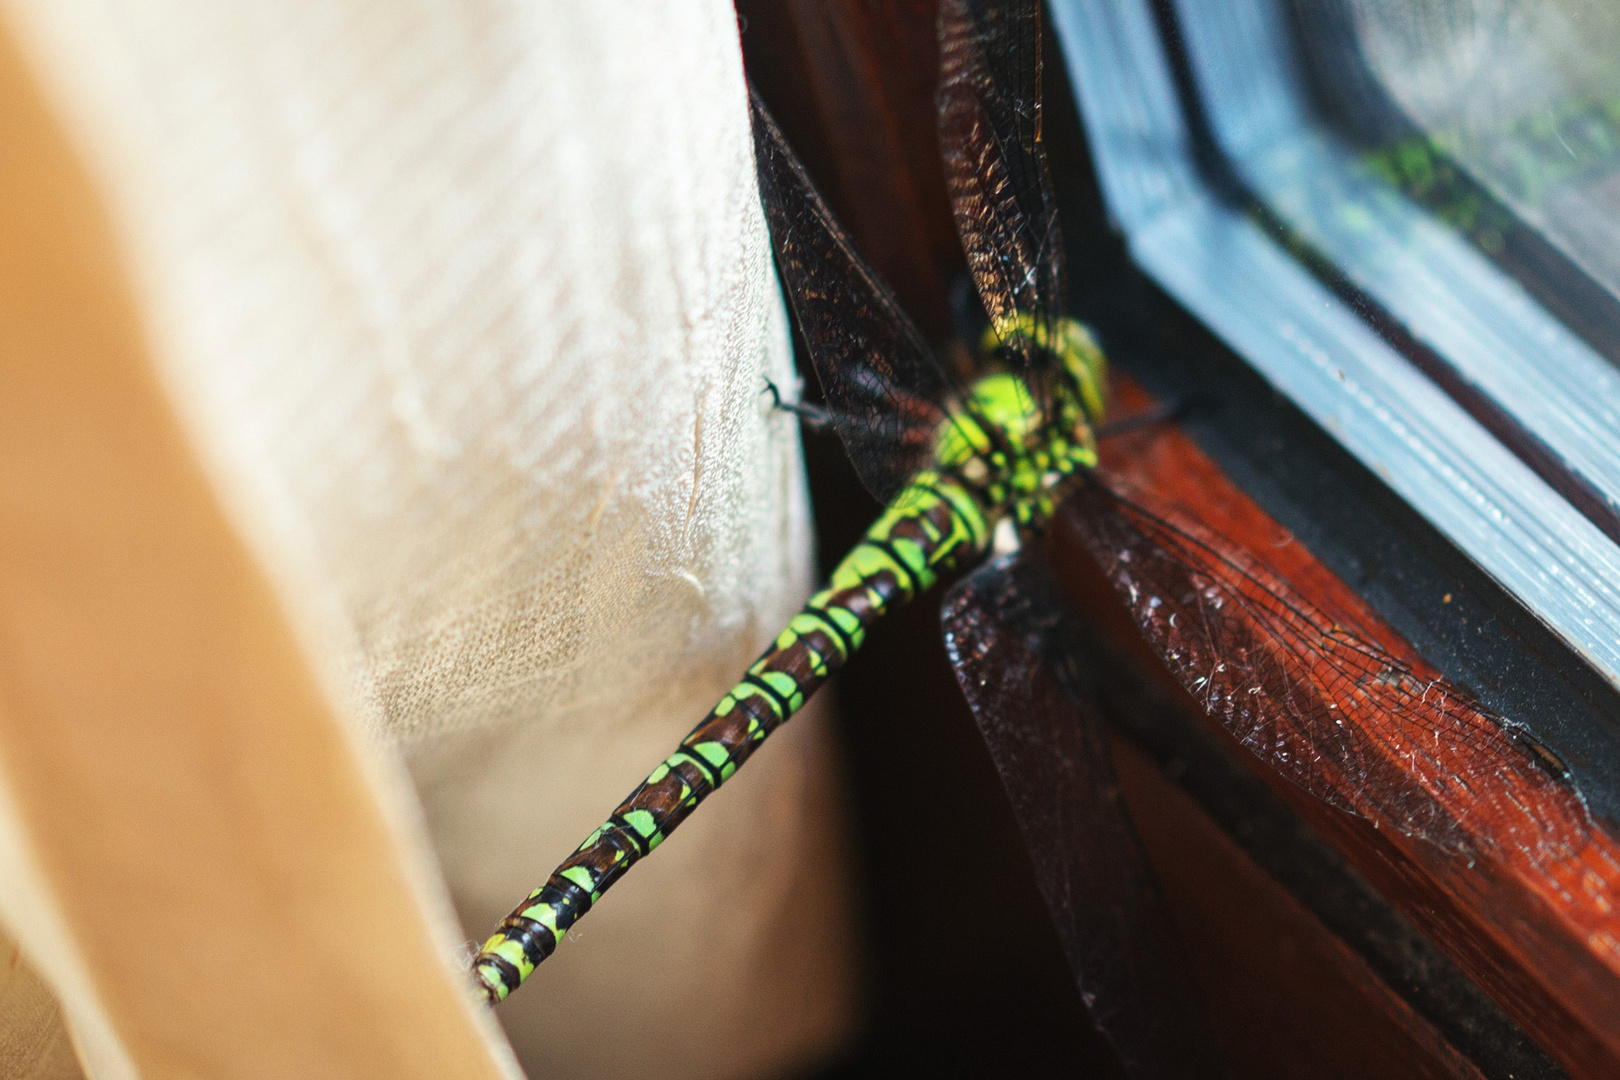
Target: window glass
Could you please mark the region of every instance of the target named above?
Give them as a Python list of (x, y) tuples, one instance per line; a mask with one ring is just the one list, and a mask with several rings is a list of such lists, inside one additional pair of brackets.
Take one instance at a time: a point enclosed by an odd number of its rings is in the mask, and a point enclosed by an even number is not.
[[(1386, 142), (1368, 157), (1371, 165), (1495, 254), (1514, 218), (1532, 227), (1609, 292), (1620, 293), (1620, 5), (1610, 0), (1345, 0), (1336, 22), (1351, 33), (1369, 72), (1406, 123), (1381, 122)], [(1317, 4), (1307, 20), (1322, 26), (1326, 5)]]

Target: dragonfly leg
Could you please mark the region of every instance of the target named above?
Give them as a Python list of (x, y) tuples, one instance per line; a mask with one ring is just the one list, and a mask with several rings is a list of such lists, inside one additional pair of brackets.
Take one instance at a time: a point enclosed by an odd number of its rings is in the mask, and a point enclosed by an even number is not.
[(1159, 401), (1150, 408), (1130, 416), (1122, 417), (1100, 425), (1096, 432), (1098, 439), (1105, 439), (1183, 417), (1192, 407), (1192, 399), (1184, 396)]
[(765, 392), (773, 397), (773, 408), (796, 415), (808, 430), (820, 433), (831, 429), (833, 421), (831, 412), (824, 407), (801, 402), (785, 402), (779, 389), (773, 381), (765, 378)]

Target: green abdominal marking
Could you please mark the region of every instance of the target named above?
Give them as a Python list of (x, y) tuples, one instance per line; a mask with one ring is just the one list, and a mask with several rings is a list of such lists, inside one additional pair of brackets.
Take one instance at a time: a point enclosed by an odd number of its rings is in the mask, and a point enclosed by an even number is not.
[(1043, 410), (1020, 377), (1006, 372), (980, 378), (935, 433), (934, 466), (915, 474), (833, 572), (827, 587), (813, 596), (740, 680), (678, 746), (581, 846), (506, 918), (473, 962), (474, 977), (491, 1005), (504, 999), (553, 951), (565, 934), (633, 864), (656, 848), (705, 797), (731, 777), (765, 739), (795, 712), (862, 645), (868, 628), (884, 614), (931, 588), (943, 573), (976, 561), (989, 549), (993, 526), (1006, 515), (1025, 531), (1039, 527), (1050, 514), (1062, 478), (1097, 461), (1090, 422), (1100, 407), (1101, 355), (1079, 324), (1063, 319), (1047, 341), (1067, 375)]
[[(758, 178), (777, 265), (827, 398), (828, 412), (863, 483), (887, 503), (877, 520), (741, 679), (586, 841), (506, 918), (472, 963), (473, 975), (491, 1005), (505, 999), (555, 950), (564, 934), (638, 861), (654, 849), (862, 646), (869, 628), (886, 613), (927, 591), (947, 572), (975, 563), (989, 550), (993, 531), (1009, 521), (1023, 537), (1038, 532), (1052, 514), (1066, 479), (1097, 464), (1094, 426), (1103, 412), (1107, 361), (1082, 324), (1061, 316), (1062, 250), (1039, 145), (1038, 66), (1026, 48), (1014, 66), (1029, 77), (1035, 116), (1004, 117), (1020, 138), (1006, 145), (983, 109), (1007, 104), (993, 93), (966, 110), (990, 76), (981, 63), (967, 98), (957, 78), (955, 97), (941, 97), (941, 135), (956, 132), (951, 199), (990, 324), (981, 349), (986, 365), (970, 385), (953, 378), (840, 229), (756, 95), (750, 92)], [(985, 26), (1017, 25), (1020, 43), (1038, 32), (1038, 6), (1024, 1), (982, 6)], [(959, 41), (947, 67), (966, 70)], [(961, 15), (963, 0), (946, 0), (946, 8)], [(1015, 152), (1017, 170), (1008, 172), (1007, 152)]]
[(491, 1004), (505, 998), (555, 949), (563, 934), (638, 860), (653, 850), (710, 793), (718, 787), (862, 645), (868, 627), (885, 613), (930, 588), (943, 572), (975, 560), (988, 548), (992, 522), (976, 488), (948, 469), (920, 473), (888, 506), (836, 568), (827, 587), (813, 596), (742, 678), (680, 744), (547, 881), (508, 916), (473, 963), (474, 975)]

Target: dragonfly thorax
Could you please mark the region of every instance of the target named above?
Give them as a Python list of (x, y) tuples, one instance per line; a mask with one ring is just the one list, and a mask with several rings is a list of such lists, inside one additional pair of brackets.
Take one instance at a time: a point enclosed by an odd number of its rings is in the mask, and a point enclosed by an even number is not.
[(1096, 465), (1095, 443), (1086, 407), (1063, 379), (1045, 395), (1044, 406), (1021, 376), (1010, 372), (999, 372), (979, 379), (942, 427), (937, 452), (938, 466), (959, 476), (975, 491), (993, 519), (1010, 514), (1021, 529), (1037, 528), (1051, 515), (1056, 499), (1055, 488), (1078, 469)]
[[(1106, 360), (1104, 354), (1085, 325), (1074, 318), (1041, 319), (1026, 312), (1001, 320), (986, 329), (980, 341), (980, 350), (987, 358), (1002, 355), (1022, 357), (1027, 345), (1032, 345), (1035, 367), (1052, 376), (1051, 381), (1061, 384), (1058, 393), (1067, 395), (1067, 403), (1077, 407), (1092, 424), (1100, 422), (1105, 406), (1103, 389), (1107, 384)], [(1011, 367), (1015, 370), (1027, 365), (1015, 362)]]

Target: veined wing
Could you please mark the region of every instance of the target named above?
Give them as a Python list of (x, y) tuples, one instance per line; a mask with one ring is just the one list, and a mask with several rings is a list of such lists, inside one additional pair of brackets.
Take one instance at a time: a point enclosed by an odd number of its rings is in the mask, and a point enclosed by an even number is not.
[(815, 188), (758, 95), (749, 88), (759, 181), (778, 263), (836, 426), (863, 484), (882, 502), (887, 502), (932, 461), (937, 430), (954, 395), (954, 385), (893, 294), (856, 251)]
[(1235, 544), (1186, 519), (1152, 513), (1109, 491), (1101, 477), (1082, 477), (1065, 505), (1066, 525), (1078, 535), (1127, 606), (1144, 637), (1182, 685), (1235, 738), (1290, 781), (1329, 804), (1452, 851), (1515, 852), (1555, 861), (1569, 857), (1591, 830), (1585, 802), (1541, 765), (1529, 735), (1438, 678), (1422, 678), (1372, 640), (1366, 632), (1326, 612)]
[(1040, 549), (1028, 548), (987, 565), (951, 589), (942, 614), (947, 651), (1002, 780), (1035, 866), (1038, 882), (1093, 1020), (1134, 1077), (1221, 1076), (1175, 935), (1133, 829), (1118, 798), (1109, 744), (1073, 662), (1077, 646)]
[(1038, 370), (1042, 362), (1032, 339), (1057, 319), (1065, 304), (1065, 262), (1050, 176), (1041, 140), (1041, 20), (1039, 0), (942, 0), (939, 19), (941, 79), (937, 97), (938, 123), (945, 174), (958, 230), (981, 300), (1000, 338), (1027, 367)]

